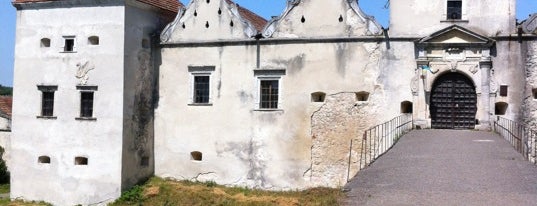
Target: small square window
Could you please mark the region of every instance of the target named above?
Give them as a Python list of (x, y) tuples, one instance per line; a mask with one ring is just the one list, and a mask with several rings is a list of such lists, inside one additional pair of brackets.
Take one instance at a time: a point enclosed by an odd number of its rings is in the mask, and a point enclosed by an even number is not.
[(261, 80), (260, 83), (260, 108), (263, 109), (276, 109), (278, 108), (279, 90), (279, 80)]
[(88, 165), (88, 158), (84, 157), (75, 157), (75, 159), (74, 164), (77, 165)]
[(500, 88), (500, 96), (504, 97), (508, 96), (508, 86), (506, 85), (501, 85)]
[(448, 0), (447, 5), (447, 19), (450, 20), (460, 20), (462, 17), (462, 1), (460, 0)]
[(203, 104), (205, 104), (209, 103), (210, 85), (210, 77), (208, 76), (194, 76), (194, 92), (193, 97), (194, 103)]
[(46, 48), (50, 47), (51, 41), (49, 38), (42, 38), (40, 42), (40, 47), (45, 48)]
[(99, 45), (100, 41), (99, 42), (99, 37), (97, 36), (92, 36), (88, 38), (88, 44), (91, 45)]
[(74, 52), (75, 50), (75, 37), (70, 36), (68, 37), (64, 37), (64, 43), (63, 52)]

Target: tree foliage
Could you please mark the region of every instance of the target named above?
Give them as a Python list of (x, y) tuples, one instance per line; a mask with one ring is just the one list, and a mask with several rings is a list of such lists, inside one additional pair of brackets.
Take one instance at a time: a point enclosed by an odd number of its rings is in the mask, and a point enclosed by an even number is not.
[(0, 85), (0, 95), (12, 96), (12, 89), (13, 91), (12, 87), (6, 87), (2, 85)]

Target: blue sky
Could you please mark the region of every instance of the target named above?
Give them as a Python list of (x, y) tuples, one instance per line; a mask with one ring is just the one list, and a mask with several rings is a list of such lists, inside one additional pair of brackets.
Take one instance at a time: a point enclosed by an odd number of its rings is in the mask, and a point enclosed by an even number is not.
[[(14, 46), (15, 28), (15, 23), (16, 13), (14, 7), (11, 6), (11, 0), (0, 0), (0, 17), (1, 21), (0, 28), (0, 84), (10, 86), (12, 85), (13, 73)], [(268, 19), (272, 16), (276, 16), (282, 13), (287, 0), (233, 0), (242, 6), (251, 10)], [(372, 15), (385, 27), (388, 27), (389, 13), (384, 7), (386, 0), (360, 0), (360, 6), (367, 14)], [(529, 14), (537, 12), (537, 0), (517, 0), (517, 18), (521, 20), (526, 19)], [(189, 0), (179, 0), (186, 5), (188, 4)]]

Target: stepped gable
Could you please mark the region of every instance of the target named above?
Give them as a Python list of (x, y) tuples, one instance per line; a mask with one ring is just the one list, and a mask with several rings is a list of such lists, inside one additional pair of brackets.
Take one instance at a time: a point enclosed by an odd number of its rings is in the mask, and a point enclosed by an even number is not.
[(7, 115), (8, 118), (11, 118), (12, 112), (12, 97), (10, 96), (0, 96), (0, 115)]
[[(171, 12), (176, 13), (178, 12), (179, 8), (184, 7), (182, 3), (177, 0), (137, 0), (140, 2), (157, 7), (158, 8)], [(61, 1), (59, 0), (15, 0), (11, 2), (14, 4), (35, 3), (42, 2), (46, 2)]]

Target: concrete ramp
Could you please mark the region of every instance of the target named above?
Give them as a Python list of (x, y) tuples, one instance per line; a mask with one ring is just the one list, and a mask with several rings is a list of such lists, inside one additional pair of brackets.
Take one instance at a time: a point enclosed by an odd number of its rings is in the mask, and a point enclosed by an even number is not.
[(358, 173), (346, 186), (348, 196), (343, 205), (537, 205), (537, 167), (525, 159), (511, 147), (507, 141), (494, 133), (477, 131), (435, 130), (417, 130), (405, 135), (393, 148), (371, 165)]

